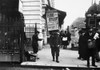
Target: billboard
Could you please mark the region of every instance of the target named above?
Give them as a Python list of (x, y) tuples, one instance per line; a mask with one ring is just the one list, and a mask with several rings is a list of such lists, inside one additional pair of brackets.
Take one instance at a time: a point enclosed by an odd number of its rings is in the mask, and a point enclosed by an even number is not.
[(55, 10), (51, 10), (47, 11), (46, 17), (47, 21), (47, 25), (48, 31), (57, 30), (59, 29), (59, 25), (57, 24), (59, 24), (58, 19), (58, 12)]

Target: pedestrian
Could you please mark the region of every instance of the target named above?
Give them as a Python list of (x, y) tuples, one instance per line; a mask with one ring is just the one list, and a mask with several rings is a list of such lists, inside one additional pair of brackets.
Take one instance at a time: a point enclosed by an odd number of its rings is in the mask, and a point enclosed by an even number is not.
[(63, 40), (64, 31), (63, 29), (60, 33), (61, 41), (61, 48), (63, 48), (64, 44), (63, 45), (63, 41), (62, 38)]
[(87, 67), (90, 67), (90, 57), (92, 57), (92, 66), (97, 67), (95, 64), (95, 61), (96, 49), (94, 36), (96, 34), (94, 33), (92, 28), (90, 28), (85, 35), (87, 36), (85, 37), (87, 40), (86, 39), (87, 43)]
[(50, 38), (50, 44), (51, 52), (53, 60), (54, 62), (56, 57), (56, 62), (59, 63), (59, 55), (61, 42), (61, 38), (59, 32), (58, 31), (56, 32), (52, 32)]
[[(32, 37), (32, 44), (33, 52), (36, 56), (38, 52), (38, 41), (42, 39), (39, 39), (38, 37), (39, 31), (35, 31), (35, 33)], [(37, 56), (35, 57), (38, 59), (39, 59)]]
[(94, 38), (96, 39), (96, 48), (97, 46), (96, 55), (96, 62), (99, 62), (100, 60), (100, 54), (99, 56), (100, 48), (100, 29), (98, 29), (96, 33)]
[(65, 31), (62, 38), (63, 44), (63, 46), (64, 44), (63, 49), (67, 49), (68, 44), (69, 46), (70, 39), (71, 41), (70, 34), (69, 35), (68, 31)]
[(87, 55), (86, 50), (87, 50), (86, 47), (86, 39), (84, 35), (85, 35), (86, 29), (85, 28), (81, 28), (83, 29), (79, 31), (79, 43), (78, 52), (79, 56), (78, 59), (86, 60), (86, 53)]
[(68, 30), (67, 32), (68, 40), (68, 46), (70, 44), (71, 38), (71, 34)]

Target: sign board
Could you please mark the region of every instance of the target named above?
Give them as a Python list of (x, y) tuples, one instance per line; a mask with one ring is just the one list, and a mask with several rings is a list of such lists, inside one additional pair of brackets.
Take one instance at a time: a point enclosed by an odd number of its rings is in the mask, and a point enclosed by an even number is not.
[(46, 17), (47, 21), (47, 25), (48, 31), (57, 30), (59, 29), (58, 22), (59, 24), (58, 19), (58, 12), (55, 10), (50, 10), (48, 11), (47, 12)]

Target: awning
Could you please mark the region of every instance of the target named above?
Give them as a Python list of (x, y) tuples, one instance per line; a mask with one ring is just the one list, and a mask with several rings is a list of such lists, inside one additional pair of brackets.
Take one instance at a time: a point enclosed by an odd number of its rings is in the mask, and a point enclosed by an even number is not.
[[(58, 12), (59, 22), (59, 27), (60, 25), (60, 28), (63, 23), (63, 21), (66, 16), (66, 12), (64, 11), (59, 10), (54, 8), (47, 5), (45, 9), (46, 9), (47, 12), (48, 9), (52, 10), (56, 10)], [(42, 17), (45, 19), (46, 19), (46, 12)]]

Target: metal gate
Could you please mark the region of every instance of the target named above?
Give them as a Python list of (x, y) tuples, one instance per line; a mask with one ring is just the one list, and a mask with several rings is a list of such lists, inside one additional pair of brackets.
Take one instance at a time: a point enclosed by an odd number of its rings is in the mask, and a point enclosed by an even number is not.
[(23, 40), (24, 26), (22, 18), (22, 14), (17, 11), (12, 11), (14, 12), (4, 12), (6, 13), (2, 12), (0, 14), (0, 62), (20, 62), (22, 60), (23, 54)]

